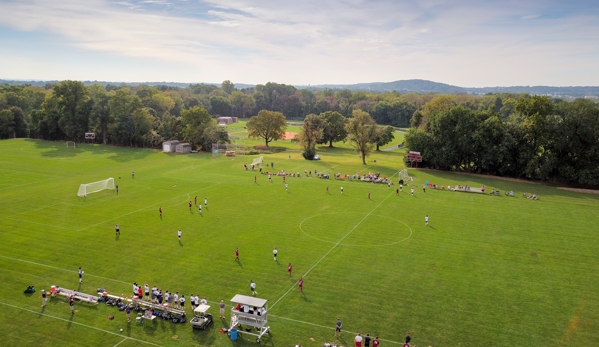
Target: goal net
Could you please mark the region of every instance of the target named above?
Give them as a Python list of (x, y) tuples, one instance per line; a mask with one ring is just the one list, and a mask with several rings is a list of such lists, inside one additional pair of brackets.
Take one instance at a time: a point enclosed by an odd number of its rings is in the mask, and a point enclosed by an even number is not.
[(260, 157), (253, 159), (253, 161), (251, 165), (253, 166), (257, 166), (263, 163), (263, 158), (264, 160), (263, 156), (260, 156)]
[(406, 169), (402, 169), (404, 170), (399, 171), (398, 176), (399, 176), (399, 180), (403, 180), (404, 182), (408, 182), (412, 179), (411, 178), (408, 173), (408, 170)]
[(222, 144), (216, 143), (212, 144), (212, 156), (217, 157), (222, 155), (231, 156), (241, 155), (245, 155), (248, 149), (246, 144), (243, 142), (237, 142), (233, 143), (227, 144)]
[(76, 148), (76, 146), (75, 142), (71, 141), (66, 141), (66, 147), (69, 148)]
[(114, 178), (108, 178), (108, 179), (91, 183), (85, 184), (81, 184), (78, 191), (77, 196), (85, 196), (92, 193), (98, 192), (102, 190), (109, 189), (115, 189)]

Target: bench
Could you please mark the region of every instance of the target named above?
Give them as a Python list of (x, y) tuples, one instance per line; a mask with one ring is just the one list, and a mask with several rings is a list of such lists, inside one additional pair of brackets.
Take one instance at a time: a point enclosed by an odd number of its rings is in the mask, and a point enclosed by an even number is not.
[[(72, 297), (76, 300), (91, 303), (95, 305), (99, 304), (98, 303), (98, 298), (94, 296), (82, 293), (76, 292), (75, 291), (76, 294)], [(71, 297), (74, 292), (74, 291), (62, 289), (56, 294), (61, 295), (67, 297)]]

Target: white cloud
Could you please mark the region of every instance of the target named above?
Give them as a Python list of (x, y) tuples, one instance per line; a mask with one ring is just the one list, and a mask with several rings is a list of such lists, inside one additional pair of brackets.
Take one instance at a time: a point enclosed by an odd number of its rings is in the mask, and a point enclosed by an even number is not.
[[(596, 11), (552, 10), (551, 3), (537, 2), (473, 5), (469, 2), (407, 1), (325, 1), (307, 0), (294, 2), (243, 0), (198, 3), (156, 0), (110, 2), (99, 0), (76, 1), (16, 0), (0, 3), (0, 25), (22, 31), (52, 33), (61, 40), (60, 45), (110, 54), (109, 61), (125, 80), (220, 81), (226, 79), (251, 83), (277, 82), (299, 84), (348, 83), (420, 78), (467, 86), (530, 84), (596, 84), (599, 72), (592, 67), (599, 54), (599, 24)], [(117, 60), (119, 56), (143, 60), (144, 64), (165, 68), (146, 71), (145, 79), (137, 69), (127, 69)], [(95, 75), (98, 71), (87, 71), (90, 79), (115, 79)], [(575, 72), (571, 65), (588, 71), (583, 74)], [(81, 64), (79, 74), (85, 74), (87, 65)], [(39, 61), (39, 65), (48, 66), (48, 62)], [(576, 56), (583, 53), (587, 60)], [(0, 68), (0, 76), (7, 73)]]

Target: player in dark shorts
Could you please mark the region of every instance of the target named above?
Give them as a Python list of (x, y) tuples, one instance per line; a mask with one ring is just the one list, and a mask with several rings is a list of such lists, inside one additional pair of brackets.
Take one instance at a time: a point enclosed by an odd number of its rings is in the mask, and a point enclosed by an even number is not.
[(117, 225), (116, 223), (115, 228), (116, 235), (120, 235), (120, 229), (118, 223)]

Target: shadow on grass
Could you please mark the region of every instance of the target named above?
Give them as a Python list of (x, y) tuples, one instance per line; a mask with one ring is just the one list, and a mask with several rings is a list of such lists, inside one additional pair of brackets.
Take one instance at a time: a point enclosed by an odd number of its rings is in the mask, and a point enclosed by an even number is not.
[(434, 230), (438, 230), (434, 227), (429, 225), (429, 229), (430, 228)]
[(183, 247), (183, 244), (181, 240), (179, 238), (179, 246), (182, 247)]
[(72, 158), (82, 153), (91, 153), (101, 155), (111, 155), (108, 158), (118, 162), (127, 162), (129, 161), (143, 159), (151, 154), (155, 153), (156, 150), (147, 148), (125, 147), (121, 147), (108, 145), (76, 143), (76, 148), (67, 148), (64, 141), (49, 141), (28, 139), (24, 141), (34, 142), (36, 148), (44, 151), (40, 152), (42, 157), (59, 159), (64, 158)]

